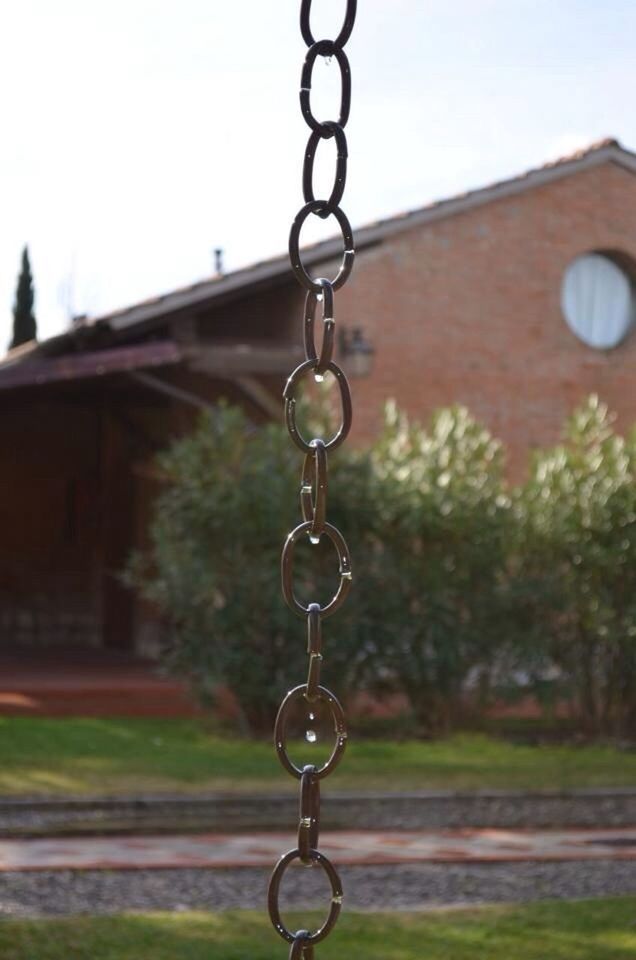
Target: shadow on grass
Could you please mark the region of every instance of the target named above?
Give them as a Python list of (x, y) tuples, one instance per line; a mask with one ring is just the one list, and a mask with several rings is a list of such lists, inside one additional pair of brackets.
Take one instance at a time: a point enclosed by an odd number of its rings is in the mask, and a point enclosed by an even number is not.
[[(632, 898), (565, 903), (559, 902), (536, 903), (527, 906), (438, 911), (433, 913), (345, 914), (333, 935), (320, 945), (321, 960), (364, 957), (368, 960), (470, 960), (570, 960), (631, 960), (636, 954), (636, 926)], [(219, 914), (193, 913), (130, 915), (113, 917), (28, 921), (5, 921), (0, 927), (0, 956), (6, 960), (173, 960), (280, 960), (288, 955), (286, 946), (274, 933), (262, 914), (235, 911)], [(288, 922), (292, 930), (316, 919), (310, 915), (290, 914)]]

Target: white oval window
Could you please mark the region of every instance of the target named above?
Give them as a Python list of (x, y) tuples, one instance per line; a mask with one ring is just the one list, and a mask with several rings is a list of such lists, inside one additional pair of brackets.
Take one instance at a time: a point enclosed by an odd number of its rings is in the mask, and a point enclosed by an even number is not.
[(600, 254), (594, 253), (580, 256), (569, 265), (564, 275), (561, 293), (562, 310), (570, 328), (583, 342), (594, 348), (607, 349), (616, 346), (628, 332), (634, 318), (634, 296), (630, 278), (612, 259)]

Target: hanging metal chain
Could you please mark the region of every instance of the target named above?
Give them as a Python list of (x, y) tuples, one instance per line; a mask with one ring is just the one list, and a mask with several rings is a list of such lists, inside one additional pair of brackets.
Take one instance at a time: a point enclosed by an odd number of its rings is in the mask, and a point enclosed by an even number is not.
[[(283, 393), (286, 423), (292, 440), (305, 455), (301, 476), (300, 501), (303, 521), (288, 535), (281, 554), (282, 593), (289, 607), (307, 622), (308, 681), (288, 692), (279, 709), (274, 730), (276, 752), (284, 768), (301, 782), (297, 847), (282, 855), (269, 881), (268, 912), (278, 934), (290, 944), (289, 960), (314, 960), (314, 945), (326, 937), (337, 921), (343, 898), (342, 884), (334, 866), (318, 849), (320, 823), (320, 782), (333, 771), (345, 751), (347, 736), (344, 712), (336, 697), (319, 683), (322, 663), (322, 621), (336, 611), (344, 601), (351, 586), (352, 574), (349, 552), (342, 534), (326, 520), (328, 454), (345, 440), (352, 424), (352, 405), (348, 382), (342, 369), (332, 360), (335, 335), (334, 292), (346, 282), (354, 262), (353, 234), (349, 221), (339, 205), (345, 188), (348, 152), (344, 129), (350, 113), (351, 73), (344, 47), (352, 31), (356, 14), (356, 0), (346, 0), (344, 20), (337, 39), (315, 41), (310, 24), (312, 0), (301, 0), (300, 29), (308, 50), (301, 74), (300, 102), (302, 114), (311, 130), (304, 158), (302, 181), (305, 203), (292, 224), (289, 241), (290, 262), (297, 279), (307, 291), (304, 313), (303, 336), (306, 359), (291, 373)], [(308, 866), (319, 865), (326, 874), (332, 892), (327, 919), (315, 932), (304, 929), (291, 932), (282, 921), (279, 905), (280, 885), (289, 866), (297, 860)], [(294, 594), (293, 577), (295, 546), (305, 534), (314, 546), (325, 536), (333, 543), (339, 562), (340, 581), (334, 596), (324, 605), (314, 602), (304, 606)], [(342, 412), (340, 427), (331, 438), (306, 440), (296, 425), (296, 393), (301, 379), (310, 374), (320, 381), (328, 370), (334, 376), (339, 388)], [(291, 710), (301, 701), (310, 709), (320, 702), (331, 711), (336, 739), (330, 756), (320, 768), (313, 764), (297, 767), (288, 756), (287, 733)], [(300, 231), (311, 213), (323, 219), (333, 215), (341, 229), (344, 247), (340, 270), (332, 280), (310, 277), (302, 261), (300, 251)], [(336, 60), (342, 81), (338, 121), (318, 121), (312, 113), (310, 97), (314, 65), (318, 56)], [(313, 184), (314, 159), (320, 141), (334, 139), (336, 147), (335, 181), (328, 200), (315, 199)], [(322, 313), (322, 342), (318, 351), (315, 340), (315, 322), (318, 303)]]

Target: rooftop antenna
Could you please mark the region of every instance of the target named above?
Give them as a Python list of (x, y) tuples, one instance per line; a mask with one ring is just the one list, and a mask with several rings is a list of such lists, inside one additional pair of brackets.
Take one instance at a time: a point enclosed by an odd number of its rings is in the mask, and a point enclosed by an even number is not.
[(214, 248), (214, 269), (216, 274), (220, 276), (224, 273), (223, 266), (223, 248)]

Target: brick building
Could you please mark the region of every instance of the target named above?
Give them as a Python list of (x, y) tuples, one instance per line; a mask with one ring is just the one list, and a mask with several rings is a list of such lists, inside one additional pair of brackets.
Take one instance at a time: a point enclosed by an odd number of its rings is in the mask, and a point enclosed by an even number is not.
[[(530, 449), (557, 442), (564, 418), (585, 395), (596, 391), (618, 414), (621, 429), (636, 423), (636, 337), (631, 329), (634, 319), (633, 283), (636, 276), (636, 156), (612, 141), (605, 141), (577, 155), (515, 178), (377, 225), (380, 242), (359, 255), (351, 282), (344, 287), (337, 302), (342, 319), (362, 325), (377, 354), (373, 377), (356, 383), (357, 433), (368, 438), (377, 427), (379, 407), (386, 396), (393, 396), (412, 414), (423, 419), (433, 407), (459, 402), (466, 406), (509, 447), (513, 475), (522, 472)], [(578, 259), (593, 253), (602, 254), (621, 271), (628, 293), (624, 319), (618, 321), (618, 337), (608, 350), (592, 347), (573, 331), (563, 312), (564, 285), (569, 267)], [(594, 274), (589, 279), (592, 298), (596, 288)]]
[[(336, 297), (336, 322), (350, 344), (357, 328), (375, 351), (373, 375), (354, 379), (354, 439), (361, 443), (376, 432), (385, 400), (391, 396), (414, 417), (423, 419), (440, 404), (463, 403), (508, 445), (513, 475), (522, 473), (529, 449), (556, 442), (565, 416), (588, 393), (596, 391), (617, 411), (621, 429), (636, 422), (634, 306), (633, 280), (636, 275), (636, 156), (609, 139), (576, 155), (503, 182), (356, 230), (356, 265), (350, 281)], [(11, 352), (0, 365), (0, 434), (4, 447), (0, 524), (4, 533), (0, 556), (0, 643), (73, 643), (122, 649), (143, 648), (154, 630), (152, 616), (121, 584), (118, 575), (132, 547), (142, 542), (155, 487), (151, 466), (155, 452), (192, 424), (196, 411), (223, 396), (243, 405), (256, 421), (281, 415), (280, 395), (286, 375), (301, 359), (302, 294), (284, 256), (76, 325), (62, 335)], [(334, 275), (342, 245), (336, 238), (304, 250), (303, 259), (314, 275)], [(345, 352), (341, 364), (351, 367), (352, 357)]]

